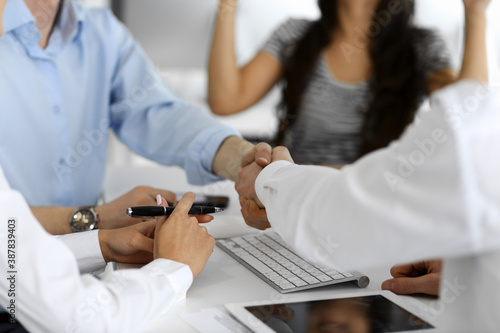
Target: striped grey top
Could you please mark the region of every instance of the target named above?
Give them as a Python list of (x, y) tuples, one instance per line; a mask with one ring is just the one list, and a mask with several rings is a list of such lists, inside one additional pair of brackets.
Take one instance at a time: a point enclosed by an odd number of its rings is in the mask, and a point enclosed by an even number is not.
[[(343, 83), (337, 80), (329, 69), (325, 59), (321, 56), (312, 74), (303, 96), (299, 116), (291, 128), (287, 129), (285, 137), (285, 144), (289, 149), (296, 163), (303, 164), (339, 165), (351, 163), (360, 155), (361, 141), (359, 137), (363, 120), (362, 111), (368, 106), (370, 95), (368, 82), (356, 84)], [(312, 21), (300, 19), (290, 19), (278, 28), (265, 44), (262, 49), (283, 63), (297, 40), (307, 31)], [(433, 34), (429, 34), (426, 40), (422, 40), (417, 47), (419, 59), (423, 69), (428, 75), (438, 70), (451, 67), (444, 42)]]

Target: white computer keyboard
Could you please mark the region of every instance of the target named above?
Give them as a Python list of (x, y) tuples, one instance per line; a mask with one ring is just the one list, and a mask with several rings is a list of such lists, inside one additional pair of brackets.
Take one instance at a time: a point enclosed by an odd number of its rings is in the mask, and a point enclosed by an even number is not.
[(344, 272), (339, 272), (330, 268), (311, 264), (306, 261), (294, 253), (276, 233), (270, 232), (259, 234), (255, 234), (239, 237), (220, 239), (216, 242), (217, 246), (227, 253), (281, 293), (286, 293), (351, 281), (356, 283), (361, 288), (368, 286), (369, 281), (368, 277), (356, 271)]

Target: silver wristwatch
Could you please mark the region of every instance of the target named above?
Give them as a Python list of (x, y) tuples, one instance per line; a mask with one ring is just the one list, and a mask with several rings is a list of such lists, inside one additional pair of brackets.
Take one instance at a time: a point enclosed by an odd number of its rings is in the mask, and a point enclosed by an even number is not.
[(85, 207), (80, 207), (75, 210), (72, 214), (69, 221), (71, 227), (74, 232), (78, 232), (87, 231), (95, 229), (98, 222), (99, 222), (98, 215), (95, 210), (93, 206), (87, 206)]

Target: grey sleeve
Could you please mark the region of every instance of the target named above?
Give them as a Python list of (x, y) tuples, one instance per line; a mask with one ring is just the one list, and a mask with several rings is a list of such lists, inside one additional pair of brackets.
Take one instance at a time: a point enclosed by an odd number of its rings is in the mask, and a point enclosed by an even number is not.
[(289, 19), (278, 27), (273, 33), (270, 38), (266, 41), (261, 49), (261, 51), (268, 53), (275, 58), (281, 63), (283, 63), (295, 44), (303, 35), (305, 33), (312, 22), (304, 19)]

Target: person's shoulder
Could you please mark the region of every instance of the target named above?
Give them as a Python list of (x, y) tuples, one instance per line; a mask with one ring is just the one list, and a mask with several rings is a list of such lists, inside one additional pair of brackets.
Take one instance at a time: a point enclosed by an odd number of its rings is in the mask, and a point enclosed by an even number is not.
[(93, 39), (96, 44), (99, 42), (108, 48), (115, 44), (121, 44), (132, 38), (127, 28), (118, 20), (110, 9), (106, 8), (88, 8), (80, 4), (75, 2), (75, 9), (82, 18), (85, 32), (85, 35), (89, 38)]
[(275, 38), (277, 38), (284, 44), (288, 44), (293, 43), (302, 37), (313, 23), (314, 21), (309, 20), (305, 19), (295, 18), (290, 18), (285, 21), (276, 29), (275, 34)]
[(282, 23), (279, 29), (279, 30), (286, 31), (293, 34), (299, 34), (303, 32), (309, 28), (313, 23), (314, 21), (306, 19), (300, 18), (288, 18), (287, 20)]
[(74, 5), (76, 10), (83, 19), (85, 25), (89, 26), (100, 31), (108, 34), (116, 30), (116, 29), (122, 25), (109, 8), (88, 8), (79, 3), (75, 2)]

